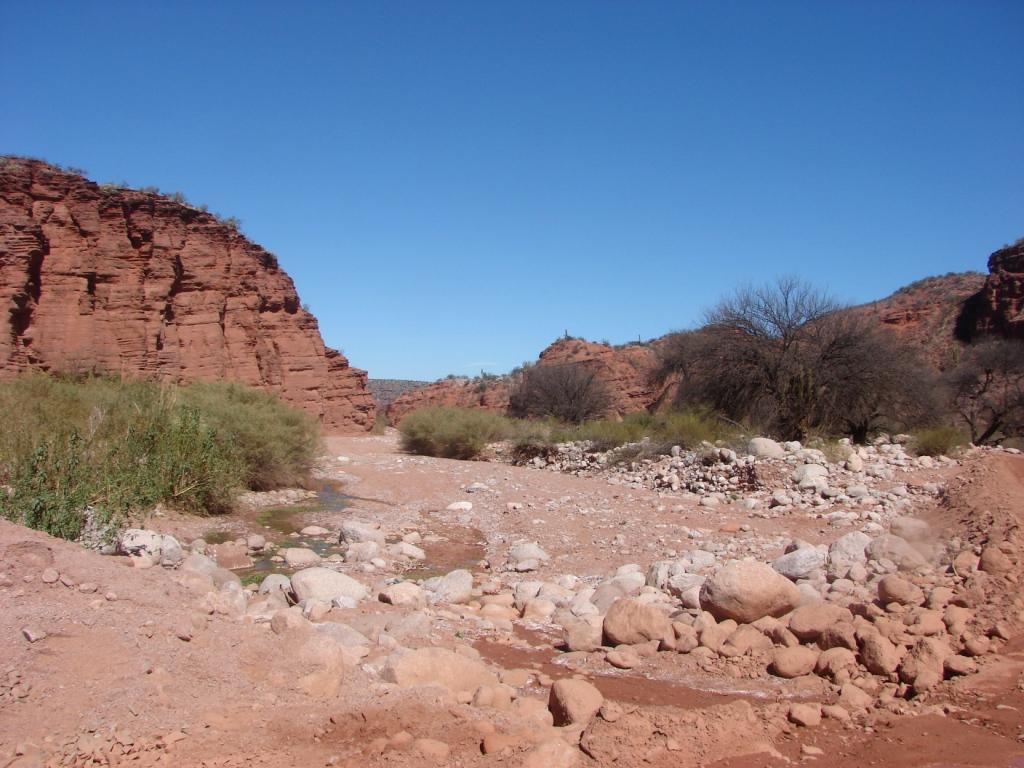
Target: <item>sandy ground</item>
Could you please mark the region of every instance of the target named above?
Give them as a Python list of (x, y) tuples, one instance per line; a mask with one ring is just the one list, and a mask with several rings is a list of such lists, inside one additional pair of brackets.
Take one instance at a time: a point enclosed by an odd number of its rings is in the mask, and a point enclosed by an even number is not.
[[(0, 527), (0, 766), (159, 764), (182, 766), (455, 765), (562, 765), (554, 760), (531, 762), (530, 724), (510, 714), (465, 704), (437, 689), (401, 689), (381, 683), (372, 670), (387, 649), (375, 649), (363, 663), (346, 667), (340, 685), (325, 685), (312, 694), (297, 682), (308, 673), (297, 638), (201, 609), (194, 596), (163, 569), (138, 570), (124, 557), (106, 557), (7, 523)], [(594, 735), (596, 759), (574, 749), (576, 765), (770, 766), (809, 761), (838, 766), (1024, 766), (1024, 637), (1016, 635), (974, 675), (949, 682), (930, 698), (931, 714), (899, 715), (880, 710), (865, 726), (826, 721), (818, 728), (797, 728), (785, 722), (786, 703), (828, 696), (819, 678), (785, 680), (745, 674), (742, 664), (706, 669), (681, 654), (660, 654), (627, 673), (556, 651), (551, 634), (520, 627), (510, 636), (479, 631), (455, 610), (436, 614), (431, 634), (416, 644), (471, 647), (496, 668), (528, 672), (517, 696), (546, 703), (549, 680), (574, 674), (590, 679), (627, 713), (616, 723), (603, 723)], [(671, 495), (610, 485), (604, 480), (486, 462), (462, 462), (401, 455), (393, 436), (329, 438), (324, 468), (356, 500), (344, 513), (378, 520), (389, 530), (425, 533), (423, 576), (463, 566), (478, 573), (499, 572), (510, 543), (520, 538), (538, 541), (552, 556), (536, 577), (602, 576), (626, 563), (646, 564), (694, 546), (694, 538), (730, 545), (732, 554), (778, 555), (791, 536), (824, 543), (838, 535), (823, 520), (806, 515), (761, 520), (733, 505), (709, 509)], [(989, 454), (948, 469), (911, 472), (900, 482), (945, 482), (950, 492), (942, 502), (922, 500), (914, 511), (948, 535), (1019, 538), (1024, 509), (1024, 457)], [(170, 516), (149, 523), (186, 541), (218, 528), (238, 534), (259, 529), (251, 515), (211, 521)], [(1018, 617), (1020, 569), (1006, 577), (997, 596), (1005, 617)], [(402, 732), (447, 744), (448, 755), (436, 758), (394, 736)], [(490, 732), (508, 735), (511, 748), (484, 756), (480, 742)], [(52, 566), (62, 577), (55, 585), (42, 582), (41, 573)], [(374, 602), (355, 613), (402, 612)], [(472, 500), (472, 512), (446, 510), (450, 502)], [(338, 526), (324, 511), (304, 522)], [(484, 483), (489, 490), (466, 494), (470, 483)]]

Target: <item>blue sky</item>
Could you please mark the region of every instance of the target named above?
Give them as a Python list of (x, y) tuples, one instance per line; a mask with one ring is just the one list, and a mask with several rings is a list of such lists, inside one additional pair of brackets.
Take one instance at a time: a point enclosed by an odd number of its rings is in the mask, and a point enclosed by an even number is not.
[(925, 275), (984, 268), (989, 252), (1024, 235), (1024, 2), (1006, 2), (403, 2), (31, 3), (0, 0), (0, 153), (26, 154), (86, 169), (94, 180), (158, 186), (243, 220), (243, 231), (276, 254), (321, 323), (324, 339), (374, 376), (420, 378), (504, 371), (535, 355), (562, 332), (618, 343), (694, 324), (702, 309), (738, 283), (797, 273), (854, 303), (874, 299)]

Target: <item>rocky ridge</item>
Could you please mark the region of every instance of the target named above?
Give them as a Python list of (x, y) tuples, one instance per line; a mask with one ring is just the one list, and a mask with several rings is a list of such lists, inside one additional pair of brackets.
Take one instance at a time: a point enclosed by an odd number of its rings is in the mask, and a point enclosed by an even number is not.
[(0, 340), (0, 376), (32, 369), (161, 377), (176, 381), (228, 379), (263, 388), (318, 417), (330, 431), (365, 431), (373, 425), (374, 407), (363, 371), (350, 367), (344, 355), (323, 345), (316, 319), (302, 306), (291, 279), (278, 265), (275, 257), (211, 214), (159, 194), (95, 184), (79, 175), (36, 161), (4, 157), (0, 163), (0, 299), (10, 308)]

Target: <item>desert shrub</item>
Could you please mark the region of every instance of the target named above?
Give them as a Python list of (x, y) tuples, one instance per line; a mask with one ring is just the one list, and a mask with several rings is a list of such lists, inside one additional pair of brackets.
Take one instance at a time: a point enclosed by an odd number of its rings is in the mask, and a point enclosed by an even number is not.
[(239, 384), (229, 383), (194, 383), (180, 388), (181, 401), (195, 408), (213, 429), (216, 439), (226, 451), (232, 451), (243, 464), (243, 484), (251, 490), (263, 490), (304, 484), (320, 448), (319, 426), (312, 416), (288, 405), (272, 394)]
[(133, 514), (143, 513), (161, 501), (188, 513), (209, 514), (228, 511), (238, 490), (267, 488), (304, 480), (318, 446), (316, 425), (310, 419), (267, 394), (236, 385), (204, 384), (177, 386), (147, 381), (119, 381), (113, 378), (26, 376), (0, 384), (0, 413), (7, 428), (0, 433), (0, 479), (10, 490), (0, 496), (0, 516), (67, 538), (78, 538), (88, 521), (110, 531)]
[(471, 459), (477, 457), (489, 443), (503, 439), (511, 434), (512, 428), (507, 418), (497, 414), (480, 410), (440, 407), (432, 407), (414, 411), (403, 418), (398, 427), (401, 434), (401, 444), (404, 451), (424, 455), (460, 459)]
[(949, 455), (959, 447), (963, 446), (967, 441), (962, 432), (954, 427), (942, 425), (919, 429), (913, 434), (912, 449), (917, 455), (928, 456)]
[(510, 414), (520, 417), (550, 417), (569, 423), (578, 423), (605, 415), (613, 401), (608, 388), (592, 367), (578, 363), (532, 365), (522, 372), (510, 395)]

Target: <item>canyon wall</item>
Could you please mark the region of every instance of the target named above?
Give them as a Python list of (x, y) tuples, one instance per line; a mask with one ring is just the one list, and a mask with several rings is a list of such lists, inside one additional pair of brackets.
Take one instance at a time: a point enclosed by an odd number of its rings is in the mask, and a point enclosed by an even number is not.
[(266, 389), (319, 418), (328, 432), (359, 432), (371, 428), (376, 410), (363, 371), (350, 367), (344, 356), (323, 344), (316, 319), (302, 307), (291, 278), (279, 267), (275, 257), (211, 214), (159, 194), (95, 184), (80, 176), (37, 161), (3, 157), (0, 161), (0, 301), (9, 309), (0, 336), (0, 376), (27, 370), (99, 372), (174, 380), (231, 380)]

